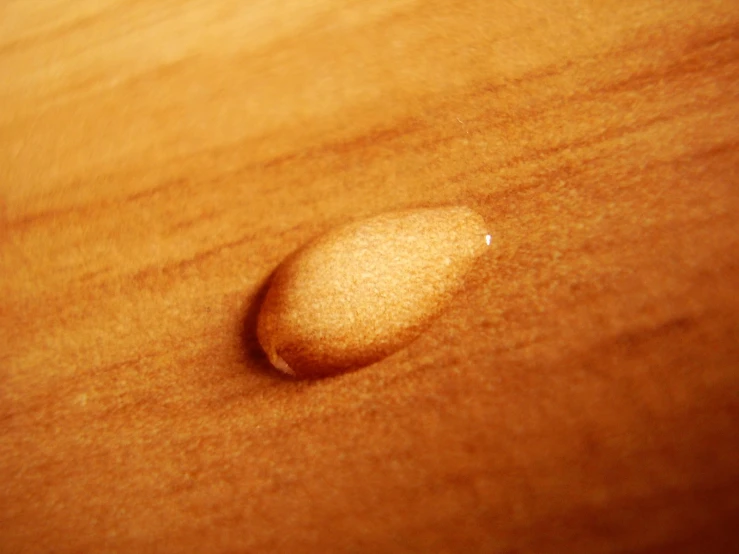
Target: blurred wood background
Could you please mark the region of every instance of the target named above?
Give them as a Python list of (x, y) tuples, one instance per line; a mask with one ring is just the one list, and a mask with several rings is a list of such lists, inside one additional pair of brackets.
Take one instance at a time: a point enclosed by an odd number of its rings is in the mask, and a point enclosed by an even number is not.
[[(382, 0), (220, 0), (4, 0), (0, 10), (0, 552), (405, 552), (462, 553), (728, 552), (736, 542), (739, 513), (739, 6), (733, 0)], [(254, 340), (253, 319), (263, 281), (283, 258), (306, 241), (336, 224), (393, 209), (452, 203), (472, 205), (488, 220), (495, 245), (447, 314), (411, 346), (362, 371), (322, 381), (292, 382), (271, 373)]]

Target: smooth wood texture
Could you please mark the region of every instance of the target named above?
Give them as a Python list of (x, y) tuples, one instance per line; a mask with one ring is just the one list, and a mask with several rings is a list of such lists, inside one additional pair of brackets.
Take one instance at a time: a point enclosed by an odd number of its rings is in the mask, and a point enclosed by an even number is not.
[[(734, 0), (338, 1), (4, 0), (0, 13), (0, 552), (503, 552), (507, 553), (728, 552), (735, 543), (739, 506), (739, 171), (739, 11)], [(406, 349), (362, 371), (322, 381), (292, 382), (271, 373), (254, 339), (254, 315), (263, 281), (292, 250), (334, 225), (387, 210), (450, 203), (471, 205), (489, 221), (494, 246), (448, 312)]]

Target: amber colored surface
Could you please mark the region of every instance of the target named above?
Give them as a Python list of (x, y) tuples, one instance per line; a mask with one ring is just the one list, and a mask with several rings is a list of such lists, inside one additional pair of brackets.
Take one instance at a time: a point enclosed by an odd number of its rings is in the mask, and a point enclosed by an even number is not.
[[(148, 1), (126, 0), (4, 0), (0, 13), (0, 552), (348, 552), (501, 553), (728, 552), (735, 546), (739, 501), (739, 10), (732, 0), (412, 0)], [(255, 301), (264, 280), (291, 251), (336, 224), (388, 210), (447, 203), (470, 204), (490, 222), (494, 248), (446, 314), (412, 345), (371, 367), (332, 379), (295, 383), (271, 373), (254, 340)]]

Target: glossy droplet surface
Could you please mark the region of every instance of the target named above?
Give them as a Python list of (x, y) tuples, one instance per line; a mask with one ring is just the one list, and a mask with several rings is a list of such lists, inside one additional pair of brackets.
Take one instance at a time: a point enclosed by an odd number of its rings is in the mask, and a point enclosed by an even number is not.
[(358, 368), (375, 362), (401, 348), (419, 335), (443, 309), (464, 284), (465, 276), (490, 243), (482, 217), (467, 207), (444, 207), (409, 210), (384, 214), (337, 228), (318, 238), (289, 258), (277, 269), (260, 310), (257, 329), (259, 342), (274, 366), (287, 373), (303, 377), (320, 377)]

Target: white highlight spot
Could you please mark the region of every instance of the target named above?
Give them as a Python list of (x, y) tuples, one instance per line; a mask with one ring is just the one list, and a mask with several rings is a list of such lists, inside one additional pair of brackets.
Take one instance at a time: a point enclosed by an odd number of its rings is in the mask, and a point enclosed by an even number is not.
[(492, 238), (490, 234), (487, 234), (485, 237), (486, 244), (489, 246), (491, 243)]

